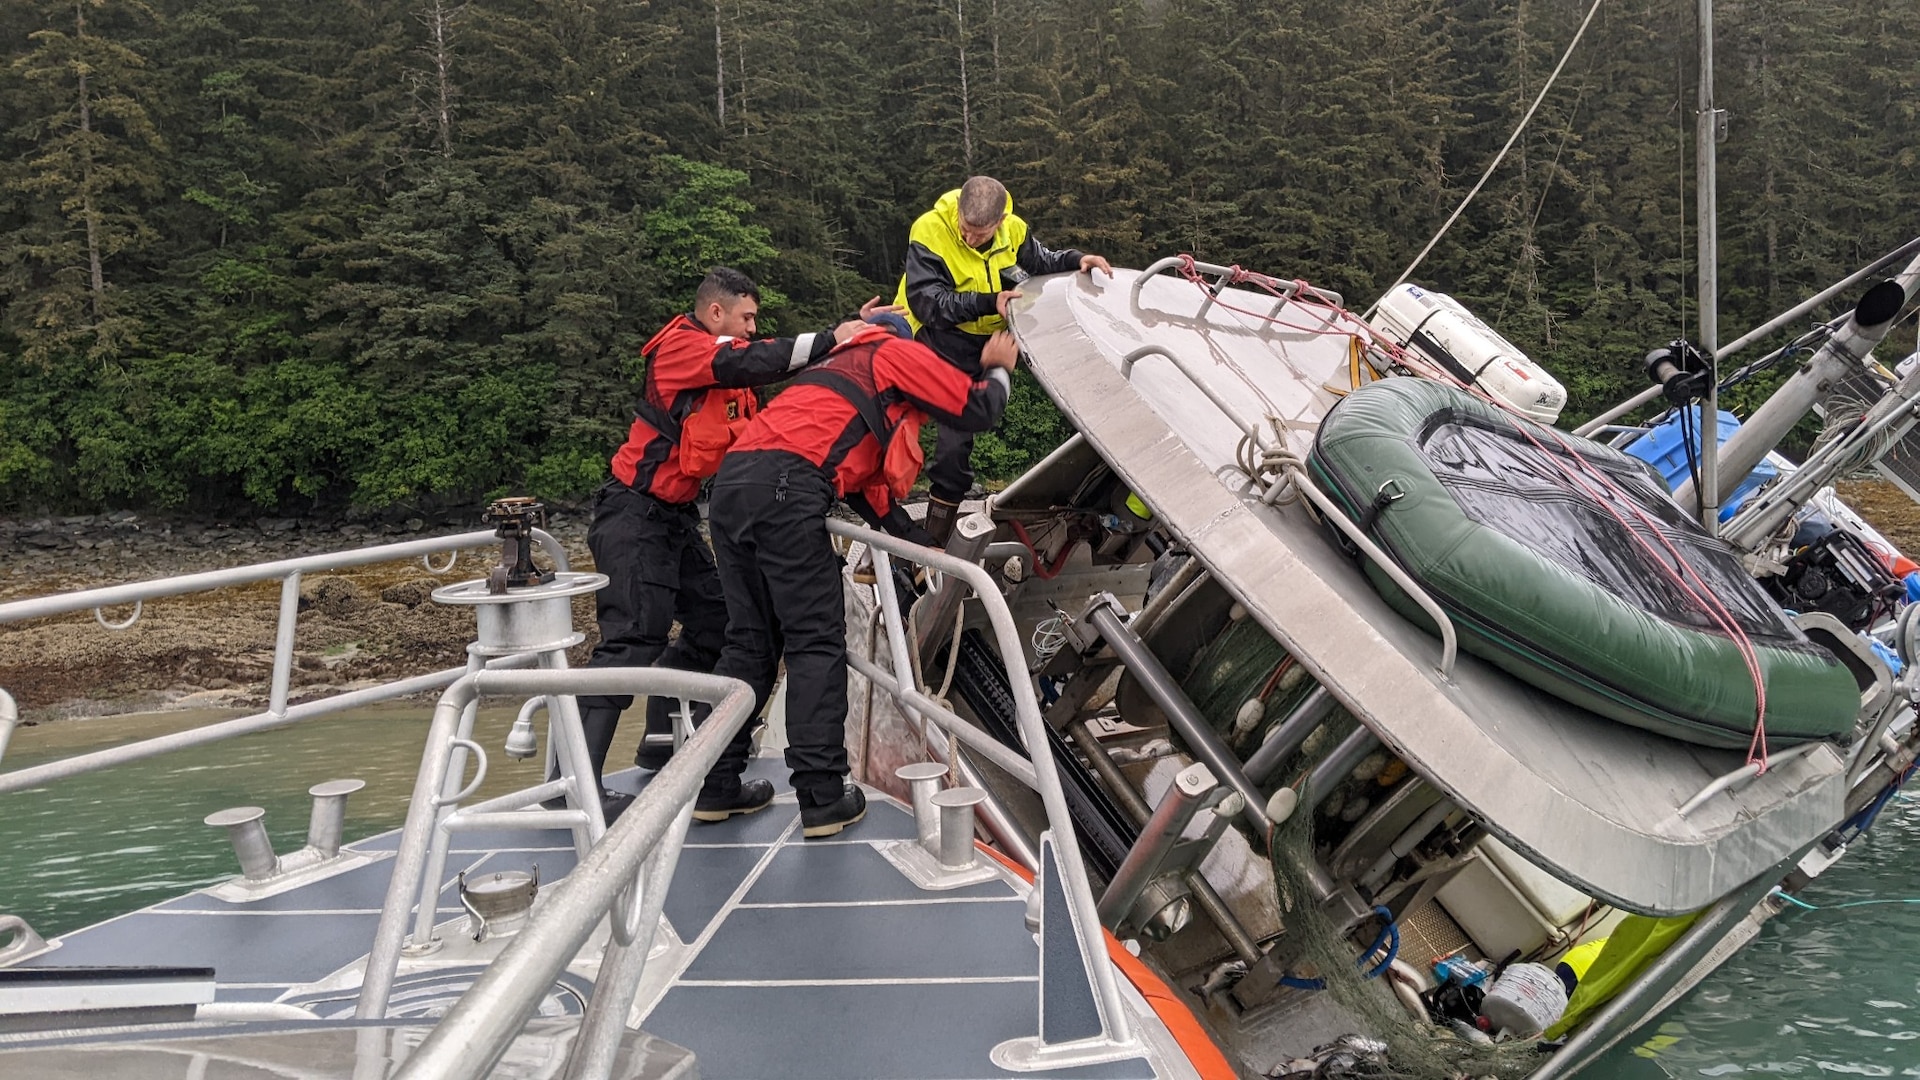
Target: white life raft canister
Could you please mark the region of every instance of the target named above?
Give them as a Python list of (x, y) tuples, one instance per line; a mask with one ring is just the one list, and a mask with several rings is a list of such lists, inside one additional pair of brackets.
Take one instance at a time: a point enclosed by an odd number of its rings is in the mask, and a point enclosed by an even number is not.
[(1450, 296), (1405, 283), (1391, 290), (1380, 302), (1371, 324), (1382, 334), (1448, 372), (1451, 376), (1541, 424), (1554, 424), (1566, 404), (1566, 388), (1522, 352)]

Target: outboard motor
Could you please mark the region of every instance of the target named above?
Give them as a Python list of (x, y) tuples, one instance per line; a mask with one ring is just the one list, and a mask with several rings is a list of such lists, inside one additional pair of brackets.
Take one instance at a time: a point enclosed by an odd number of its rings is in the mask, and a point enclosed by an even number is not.
[(1905, 590), (1870, 549), (1852, 533), (1836, 526), (1796, 550), (1786, 561), (1786, 570), (1779, 575), (1760, 579), (1761, 584), (1784, 607), (1803, 613), (1816, 611), (1829, 613), (1855, 631), (1864, 631), (1893, 613)]

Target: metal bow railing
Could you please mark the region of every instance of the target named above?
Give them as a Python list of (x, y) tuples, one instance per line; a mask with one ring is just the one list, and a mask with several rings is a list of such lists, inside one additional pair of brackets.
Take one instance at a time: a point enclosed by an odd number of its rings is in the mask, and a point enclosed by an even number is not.
[[(110, 629), (125, 629), (133, 620), (108, 625), (103, 614), (105, 608), (270, 581), (282, 583), (268, 708), (264, 712), (0, 774), (0, 794), (34, 787), (81, 774), (415, 694), (441, 689), (473, 669), (468, 665), (288, 706), (301, 578), (305, 574), (418, 558), (434, 573), (446, 573), (453, 565), (434, 566), (430, 557), (473, 548), (495, 548), (500, 543), (494, 530), (466, 533), (269, 562), (16, 601), (0, 603), (0, 625), (90, 610)], [(560, 572), (568, 569), (565, 551), (551, 535), (536, 530), (533, 537)], [(5, 753), (10, 726), (5, 717), (12, 707), (10, 697), (0, 707), (0, 757)], [(534, 662), (531, 654), (490, 660), (488, 667), (519, 667)]]

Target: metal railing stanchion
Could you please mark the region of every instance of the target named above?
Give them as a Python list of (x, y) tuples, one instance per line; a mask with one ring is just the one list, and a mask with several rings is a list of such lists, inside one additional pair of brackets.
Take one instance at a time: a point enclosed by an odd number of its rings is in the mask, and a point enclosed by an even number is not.
[[(512, 694), (671, 694), (715, 703), (711, 714), (572, 873), (552, 886), (538, 915), (509, 944), (394, 1074), (394, 1080), (484, 1076), (505, 1052), (556, 977), (574, 957), (622, 892), (633, 886), (642, 865), (686, 814), (708, 771), (755, 706), (751, 689), (736, 680), (663, 668), (480, 673), (449, 688), (435, 721), (450, 727), (465, 699), (480, 692)], [(362, 996), (360, 1018), (382, 1015), (392, 979), (387, 975), (377, 1004)], [(437, 790), (438, 775), (428, 775), (429, 760), (414, 791), (417, 802)], [(398, 960), (397, 934), (381, 955), (389, 964)], [(369, 989), (379, 973), (369, 958)], [(412, 846), (423, 850), (424, 835)]]
[(1032, 679), (1027, 676), (1024, 649), (1010, 611), (987, 572), (979, 565), (845, 522), (828, 519), (828, 532), (868, 543), (876, 551), (902, 556), (948, 575), (949, 581), (964, 580), (981, 602), (1009, 676), (1018, 729), (1031, 754), (1036, 784), (1055, 842), (1066, 895), (1075, 912), (1075, 932), (1093, 978), (1095, 998), (1107, 1039), (1115, 1045), (1133, 1042), (1132, 1029), (1121, 998), (1112, 964), (1106, 960), (1105, 939), (1056, 764), (1047, 748), (1046, 732)]
[(301, 573), (296, 570), (282, 580), (268, 713), (278, 716), (285, 716), (290, 687), (300, 594)]

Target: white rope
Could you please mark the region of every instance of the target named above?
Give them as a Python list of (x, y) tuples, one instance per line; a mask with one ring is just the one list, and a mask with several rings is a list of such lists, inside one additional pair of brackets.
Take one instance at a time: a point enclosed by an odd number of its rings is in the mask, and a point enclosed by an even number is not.
[[(1588, 13), (1551, 74), (1528, 110), (1499, 153), (1488, 166), (1477, 183), (1407, 268), (1382, 294), (1382, 299), (1410, 277), (1477, 195), (1521, 135), (1549, 92), (1595, 16), (1603, 0), (1594, 0)], [(1377, 309), (1380, 301), (1376, 300), (1362, 317), (1369, 320)]]

